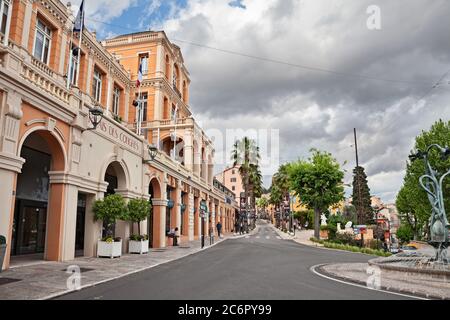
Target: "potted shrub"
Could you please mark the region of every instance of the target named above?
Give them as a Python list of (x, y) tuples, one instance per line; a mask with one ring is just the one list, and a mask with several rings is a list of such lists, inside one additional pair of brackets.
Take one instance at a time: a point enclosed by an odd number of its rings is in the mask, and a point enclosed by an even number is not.
[(141, 235), (140, 224), (143, 221), (147, 218), (151, 209), (150, 202), (144, 199), (133, 199), (128, 202), (127, 209), (127, 221), (133, 222), (133, 230), (134, 228), (134, 223), (136, 223), (138, 227), (138, 234), (133, 234), (130, 236), (129, 247), (129, 253), (137, 253), (139, 254), (148, 253), (149, 249), (149, 237), (146, 235)]
[(322, 225), (320, 228), (320, 239), (325, 240), (327, 240), (329, 236), (329, 229), (327, 225)]
[(2, 272), (2, 268), (6, 251), (7, 246), (6, 242), (6, 238), (4, 236), (0, 235), (0, 272)]
[(95, 221), (102, 220), (104, 224), (106, 234), (103, 238), (98, 240), (97, 255), (99, 257), (108, 257), (112, 258), (121, 256), (122, 252), (122, 238), (114, 238), (114, 228), (116, 220), (126, 217), (127, 208), (125, 201), (121, 195), (116, 194), (110, 195), (101, 200), (97, 200), (94, 204), (93, 209)]

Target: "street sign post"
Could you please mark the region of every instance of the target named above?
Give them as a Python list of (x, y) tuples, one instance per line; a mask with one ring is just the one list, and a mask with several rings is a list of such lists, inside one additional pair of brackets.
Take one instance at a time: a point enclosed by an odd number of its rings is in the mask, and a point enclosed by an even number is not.
[(207, 213), (208, 208), (205, 200), (202, 200), (200, 203), (200, 216), (202, 221), (201, 226), (201, 247), (204, 248), (205, 240), (205, 220)]

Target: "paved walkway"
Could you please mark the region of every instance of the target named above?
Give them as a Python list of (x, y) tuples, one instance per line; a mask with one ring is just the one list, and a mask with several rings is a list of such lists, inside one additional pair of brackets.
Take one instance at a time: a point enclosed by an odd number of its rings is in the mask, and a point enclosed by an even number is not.
[(296, 230), (295, 235), (287, 233), (286, 233), (278, 229), (273, 226), (273, 227), (281, 238), (287, 240), (292, 240), (298, 243), (310, 246), (319, 247), (323, 247), (323, 245), (310, 241), (310, 238), (314, 236), (314, 230)]
[(0, 273), (0, 300), (14, 300), (47, 299), (74, 291), (67, 288), (73, 282), (70, 278), (73, 273), (67, 271), (70, 266), (76, 266), (80, 268), (81, 274), (81, 288), (85, 288), (116, 279), (148, 269), (169, 262), (188, 256), (209, 248), (223, 241), (230, 239), (240, 238), (245, 236), (226, 235), (223, 239), (218, 240), (210, 247), (208, 238), (205, 242), (206, 247), (202, 250), (200, 240), (193, 241), (182, 244), (178, 247), (169, 247), (162, 249), (150, 249), (149, 254), (137, 255), (124, 254), (121, 258), (112, 259), (104, 258), (78, 258), (72, 261), (63, 263), (59, 262), (42, 261), (41, 263), (28, 266), (18, 267)]

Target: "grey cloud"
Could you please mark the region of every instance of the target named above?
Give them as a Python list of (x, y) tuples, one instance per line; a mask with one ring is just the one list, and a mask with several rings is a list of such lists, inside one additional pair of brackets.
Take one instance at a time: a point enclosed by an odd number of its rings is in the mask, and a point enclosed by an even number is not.
[[(379, 0), (376, 4), (380, 6), (382, 15), (382, 31), (369, 31), (366, 27), (366, 9), (373, 1), (273, 1), (269, 3), (256, 20), (253, 15), (261, 4), (246, 3), (248, 8), (238, 20), (224, 12), (220, 19), (229, 20), (229, 28), (223, 28), (210, 6), (205, 5), (195, 13), (189, 13), (190, 6), (178, 16), (179, 28), (170, 30), (173, 37), (192, 41), (210, 46), (293, 63), (386, 79), (414, 82), (408, 83), (368, 80), (355, 77), (346, 77), (261, 61), (180, 43), (192, 78), (191, 103), (194, 112), (204, 121), (204, 125), (223, 129), (236, 127), (279, 128), (281, 141), (281, 159), (293, 160), (306, 155), (311, 146), (329, 150), (342, 162), (349, 161), (347, 168), (350, 173), (354, 162), (352, 130), (355, 126), (359, 131), (361, 160), (374, 184), (374, 191), (392, 200), (401, 183), (406, 158), (417, 134), (427, 129), (439, 118), (450, 119), (450, 85), (439, 88), (426, 97), (427, 105), (415, 113), (411, 112), (419, 97), (426, 93), (442, 74), (450, 68), (450, 42), (448, 36), (448, 19), (450, 8), (448, 1), (402, 0), (397, 1)], [(315, 116), (303, 118), (312, 106), (316, 106)]]

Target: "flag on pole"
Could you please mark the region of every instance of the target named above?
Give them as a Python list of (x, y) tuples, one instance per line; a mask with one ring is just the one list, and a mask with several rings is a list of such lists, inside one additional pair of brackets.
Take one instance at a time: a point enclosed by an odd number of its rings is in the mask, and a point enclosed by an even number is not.
[(84, 0), (81, 3), (79, 11), (76, 18), (74, 22), (73, 32), (81, 32), (84, 28), (84, 15), (85, 17), (84, 8)]
[(137, 87), (141, 87), (140, 86), (143, 81), (142, 65), (142, 61), (141, 60), (139, 67), (138, 75), (137, 84), (136, 82)]

